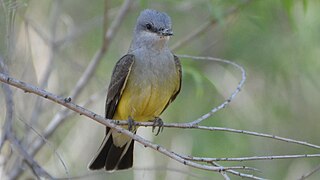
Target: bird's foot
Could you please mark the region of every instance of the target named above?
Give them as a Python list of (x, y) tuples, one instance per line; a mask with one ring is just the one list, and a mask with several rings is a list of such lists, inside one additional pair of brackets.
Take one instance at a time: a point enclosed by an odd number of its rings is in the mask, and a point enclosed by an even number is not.
[(128, 130), (130, 131), (134, 131), (138, 128), (136, 128), (136, 124), (134, 120), (133, 120), (131, 116), (129, 116), (128, 119)]
[(157, 131), (156, 136), (161, 132), (163, 131), (164, 127), (163, 126), (164, 124), (161, 118), (157, 117), (153, 120), (153, 123), (152, 132), (154, 132), (156, 126), (158, 126), (158, 130)]

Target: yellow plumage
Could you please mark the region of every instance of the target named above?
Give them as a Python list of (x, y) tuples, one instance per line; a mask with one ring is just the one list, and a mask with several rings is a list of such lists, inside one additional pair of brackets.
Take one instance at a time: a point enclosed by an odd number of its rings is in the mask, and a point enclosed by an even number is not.
[[(172, 55), (171, 60), (165, 63), (161, 62), (161, 60), (154, 62), (148, 59), (138, 60), (135, 62), (129, 75), (124, 89), (120, 99), (113, 119), (122, 120), (128, 120), (129, 117), (136, 121), (148, 121), (153, 120), (161, 114), (174, 94), (179, 90), (180, 86), (180, 78), (179, 71), (176, 66), (174, 60)], [(113, 139), (115, 144), (121, 147), (125, 144), (131, 139), (126, 136), (120, 134), (117, 132), (112, 132)], [(147, 64), (158, 67), (156, 68), (144, 68), (149, 65)], [(155, 61), (152, 57), (151, 59)]]

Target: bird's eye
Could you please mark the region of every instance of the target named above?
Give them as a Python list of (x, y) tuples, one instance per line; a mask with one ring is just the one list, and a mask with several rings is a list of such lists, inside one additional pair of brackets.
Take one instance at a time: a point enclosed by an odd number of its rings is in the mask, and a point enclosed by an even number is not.
[(148, 23), (147, 22), (146, 27), (149, 31), (150, 30), (152, 29), (152, 25)]

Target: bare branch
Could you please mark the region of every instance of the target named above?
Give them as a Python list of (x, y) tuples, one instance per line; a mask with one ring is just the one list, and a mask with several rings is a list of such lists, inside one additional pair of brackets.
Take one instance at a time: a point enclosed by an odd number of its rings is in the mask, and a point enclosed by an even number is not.
[[(251, 175), (246, 176), (242, 173), (236, 172), (232, 169), (237, 169), (240, 167), (232, 167), (228, 168), (224, 167), (221, 169), (212, 168), (212, 166), (207, 166), (200, 164), (189, 162), (198, 160), (204, 161), (204, 158), (192, 158), (179, 155), (150, 142), (145, 140), (139, 136), (135, 135), (130, 132), (115, 125), (114, 123), (119, 124), (126, 124), (126, 121), (112, 120), (106, 120), (102, 117), (77, 105), (74, 104), (64, 98), (56, 96), (43, 90), (36, 87), (31, 86), (25, 83), (11, 78), (4, 74), (0, 74), (0, 81), (1, 81), (22, 89), (26, 92), (30, 92), (36, 94), (54, 101), (68, 108), (77, 112), (93, 119), (100, 123), (115, 129), (118, 131), (131, 137), (135, 140), (164, 154), (180, 162), (190, 166), (202, 169), (216, 171), (221, 171), (222, 169), (225, 171), (230, 170), (230, 174), (231, 173), (244, 177), (255, 178)], [(277, 136), (259, 133), (248, 131), (232, 129), (228, 128), (212, 127), (199, 126), (195, 125), (190, 125), (190, 123), (172, 123), (170, 124), (164, 124), (165, 127), (169, 127), (190, 128), (206, 130), (215, 131), (222, 131), (238, 133), (270, 138), (279, 140), (303, 145), (319, 149), (319, 146), (303, 142)], [(154, 123), (141, 123), (137, 122), (137, 126), (152, 126)], [(319, 155), (304, 155), (304, 157), (319, 157)], [(297, 158), (302, 156), (291, 157), (287, 156), (282, 156), (281, 158)], [(205, 159), (208, 160), (216, 160), (220, 158), (214, 159)], [(272, 158), (280, 158), (280, 157), (273, 156)]]
[[(236, 96), (239, 93), (243, 86), (246, 79), (246, 73), (243, 67), (231, 61), (223, 59), (210, 57), (204, 57), (184, 55), (177, 55), (181, 58), (190, 58), (196, 60), (209, 60), (224, 63), (229, 64), (235, 67), (241, 71), (241, 80), (238, 84), (236, 90), (230, 95), (228, 99), (218, 106), (214, 108), (208, 113), (202, 116), (196, 120), (188, 123), (176, 123), (164, 124), (164, 127), (188, 128), (199, 129), (203, 130), (216, 131), (224, 131), (244, 134), (251, 135), (273, 139), (302, 145), (318, 149), (320, 149), (320, 146), (305, 142), (282, 137), (273, 135), (255, 132), (243, 130), (232, 129), (230, 128), (216, 127), (198, 126), (199, 123), (211, 116), (216, 112), (223, 108), (225, 108)], [(136, 122), (137, 127), (138, 126), (153, 126), (153, 123), (143, 122)], [(125, 121), (113, 121), (118, 125), (125, 125), (128, 123)]]
[[(257, 177), (253, 175), (249, 174), (241, 173), (237, 171), (233, 170), (227, 170), (223, 172), (220, 173), (224, 173), (227, 172), (232, 174), (235, 175), (245, 178), (253, 179), (258, 180), (264, 180), (264, 178)], [(219, 165), (219, 164), (215, 162), (211, 162), (214, 166), (221, 167), (221, 165)]]
[(196, 125), (200, 123), (202, 121), (208, 118), (221, 109), (225, 108), (236, 96), (239, 93), (243, 86), (246, 79), (246, 73), (243, 67), (236, 63), (228, 60), (218, 58), (208, 57), (191, 56), (187, 55), (177, 55), (178, 57), (183, 58), (188, 58), (196, 60), (209, 60), (224, 63), (231, 65), (235, 67), (241, 71), (242, 78), (237, 87), (235, 91), (230, 95), (228, 99), (218, 106), (212, 109), (209, 113), (205, 114), (199, 118), (191, 122), (188, 123), (191, 125)]
[[(73, 90), (68, 98), (61, 97), (43, 90), (47, 83), (51, 70), (47, 68), (46, 74), (42, 79), (40, 83), (40, 88), (28, 84), (10, 77), (2, 68), (0, 58), (0, 79), (6, 99), (6, 104), (7, 110), (2, 139), (0, 139), (0, 151), (3, 146), (3, 142), (7, 140), (11, 143), (13, 147), (24, 160), (38, 178), (54, 178), (49, 174), (32, 158), (46, 142), (46, 137), (49, 137), (63, 121), (72, 113), (79, 113), (115, 130), (128, 136), (147, 147), (151, 148), (183, 164), (196, 168), (220, 173), (224, 179), (231, 179), (228, 175), (233, 174), (241, 177), (255, 179), (264, 179), (250, 174), (238, 172), (238, 170), (244, 170), (257, 171), (257, 169), (249, 167), (243, 166), (224, 167), (216, 163), (216, 161), (241, 161), (264, 160), (282, 159), (303, 158), (315, 158), (320, 157), (320, 154), (307, 154), (289, 155), (267, 156), (260, 156), (233, 158), (213, 158), (184, 156), (171, 151), (149, 141), (121, 127), (120, 125), (128, 124), (128, 121), (107, 119), (92, 112), (74, 103), (93, 75), (99, 63), (107, 51), (124, 17), (128, 11), (132, 0), (126, 0), (122, 5), (119, 13), (108, 29), (107, 28), (108, 21), (107, 12), (108, 7), (106, 2), (105, 7), (103, 42), (100, 48), (91, 60), (87, 68), (79, 79)], [(35, 143), (31, 144), (30, 151), (24, 148), (12, 132), (13, 106), (12, 93), (7, 83), (23, 90), (27, 93), (32, 93), (50, 100), (63, 106), (60, 112), (55, 115), (50, 123), (46, 128), (43, 136), (39, 134), (40, 138), (37, 137)], [(242, 88), (246, 79), (246, 73), (243, 67), (233, 62), (227, 60), (209, 57), (199, 57), (184, 55), (178, 55), (182, 58), (189, 58), (197, 60), (210, 60), (225, 63), (233, 66), (237, 69), (241, 71), (242, 75), (241, 79), (236, 88), (228, 98), (218, 106), (194, 121), (186, 123), (176, 123), (164, 124), (165, 127), (195, 129), (213, 131), (222, 131), (249, 135), (277, 140), (301, 145), (318, 149), (320, 149), (318, 145), (263, 133), (219, 127), (213, 127), (199, 126), (198, 124), (227, 106), (238, 94)], [(174, 45), (174, 49), (180, 48), (216, 24), (218, 20), (214, 19), (202, 26), (194, 32)], [(42, 37), (52, 49), (49, 59), (53, 59), (54, 50), (64, 43), (77, 36), (77, 34), (58, 41), (54, 39), (55, 30), (53, 30), (53, 37)], [(227, 11), (223, 16), (228, 17), (238, 11), (241, 6), (253, 1), (249, 0), (244, 0), (242, 5), (233, 8)], [(320, 170), (320, 166), (318, 166), (310, 172), (302, 176), (301, 179), (305, 179)], [(32, 117), (37, 117), (42, 99), (39, 98), (39, 104), (36, 104)], [(22, 171), (21, 167), (17, 166), (11, 171), (15, 173), (13, 177), (17, 177)], [(154, 126), (154, 123), (142, 122), (137, 122), (136, 126)], [(9, 28), (12, 28), (15, 13), (13, 12), (8, 19), (12, 20)], [(15, 9), (15, 2), (13, 6)]]
[[(200, 175), (190, 171), (185, 171), (178, 168), (171, 168), (160, 166), (150, 166), (146, 167), (133, 167), (133, 170), (136, 171), (144, 171), (142, 172), (151, 171), (162, 171), (175, 172), (187, 175), (192, 178), (195, 179), (199, 179), (203, 180), (207, 179), (210, 180), (213, 178), (211, 177), (207, 177), (204, 175)], [(69, 178), (65, 178), (63, 177), (59, 178), (55, 178), (58, 180), (62, 180), (79, 179), (87, 179), (94, 176), (100, 176), (98, 175), (108, 174), (108, 172), (104, 171), (90, 171), (92, 172), (87, 172), (81, 175), (73, 176)]]
[(305, 142), (292, 139), (282, 137), (268, 134), (255, 132), (252, 131), (240, 130), (229, 128), (218, 127), (214, 127), (198, 126), (197, 129), (207, 130), (212, 131), (223, 131), (237, 133), (245, 134), (250, 135), (261, 137), (269, 138), (277, 140), (286, 142), (291, 143), (302, 145), (317, 149), (320, 149), (320, 146), (318, 145), (313, 144)]
[[(79, 105), (83, 107), (87, 107), (91, 104), (95, 102), (97, 102), (95, 101), (101, 98), (105, 95), (106, 89), (106, 88), (104, 89), (99, 91), (93, 94), (87, 99), (83, 102), (79, 103)], [(72, 115), (76, 115), (76, 112), (72, 111), (66, 111), (65, 115), (62, 117), (60, 118), (66, 119), (71, 117)]]
[[(236, 133), (250, 135), (260, 137), (268, 138), (276, 140), (283, 141), (289, 143), (297, 144), (317, 149), (320, 149), (320, 146), (306, 142), (282, 137), (269, 134), (255, 132), (253, 131), (241, 130), (229, 128), (219, 127), (197, 126), (199, 125), (190, 125), (190, 123), (165, 123), (164, 122), (163, 127), (180, 128), (191, 129), (195, 129), (213, 131), (222, 131)], [(154, 126), (154, 124), (150, 122), (135, 122), (136, 127), (137, 126), (146, 126), (144, 127), (150, 126)], [(118, 125), (126, 125), (129, 123), (126, 121), (116, 120), (112, 120), (112, 122)]]
[(317, 166), (311, 171), (303, 175), (298, 179), (300, 180), (304, 180), (308, 178), (317, 172), (319, 172), (320, 170), (320, 164)]
[(230, 177), (225, 173), (227, 172), (220, 172), (220, 173), (223, 177), (225, 180), (230, 180)]
[[(208, 165), (199, 164), (185, 159), (173, 152), (164, 148), (160, 145), (154, 144), (138, 135), (135, 134), (113, 123), (111, 119), (106, 119), (101, 116), (94, 113), (82, 107), (71, 102), (69, 98), (64, 98), (57, 96), (42, 89), (37, 87), (32, 86), (24, 82), (15, 79), (8, 76), (4, 74), (0, 73), (0, 81), (6, 83), (23, 90), (26, 92), (32, 93), (50, 100), (66, 107), (81, 114), (94, 120), (97, 122), (114, 129), (118, 132), (126, 135), (145, 146), (145, 147), (149, 147), (175, 160), (185, 165), (200, 169), (219, 172), (233, 169), (233, 167), (216, 167)], [(235, 167), (236, 170), (240, 167)]]
[(36, 176), (40, 178), (51, 179), (53, 179), (53, 177), (47, 172), (33, 159), (31, 155), (27, 153), (27, 151), (23, 149), (23, 148), (19, 143), (17, 139), (10, 133), (8, 135), (7, 133), (8, 139), (14, 148), (19, 154), (26, 162), (28, 164), (32, 171), (35, 175)]
[(68, 178), (69, 176), (69, 171), (67, 166), (65, 162), (60, 154), (53, 145), (34, 128), (31, 125), (24, 121), (20, 119), (19, 119), (26, 127), (32, 130), (32, 132), (34, 132), (38, 137), (42, 138), (42, 139), (45, 143), (51, 147), (51, 149), (56, 156), (59, 160), (61, 163), (64, 169), (67, 176)]
[(185, 159), (188, 159), (194, 161), (208, 162), (221, 161), (245, 161), (262, 160), (267, 160), (284, 159), (288, 159), (305, 158), (309, 158), (320, 157), (320, 154), (299, 154), (297, 155), (287, 155), (269, 156), (256, 156), (248, 157), (230, 158), (214, 158), (196, 157), (184, 156)]
[[(11, 132), (12, 131), (13, 115), (13, 111), (14, 105), (12, 91), (10, 87), (6, 84), (2, 84), (2, 88), (5, 96), (6, 108), (6, 114), (4, 126), (2, 128), (2, 133), (0, 141), (0, 151), (1, 151), (5, 141), (6, 141), (7, 137), (7, 134)], [(8, 70), (4, 63), (4, 62), (1, 56), (0, 57), (0, 72), (3, 73), (8, 74)]]

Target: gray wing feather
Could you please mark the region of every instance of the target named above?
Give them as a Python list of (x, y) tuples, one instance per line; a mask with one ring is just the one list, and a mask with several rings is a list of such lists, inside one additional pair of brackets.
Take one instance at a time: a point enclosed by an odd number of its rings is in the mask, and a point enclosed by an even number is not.
[(128, 54), (124, 56), (116, 63), (116, 64), (114, 68), (108, 90), (105, 109), (105, 117), (111, 119), (113, 118), (115, 112), (123, 91), (126, 85), (126, 82), (130, 74), (131, 68), (134, 63), (134, 55)]
[(179, 58), (175, 55), (174, 54), (174, 59), (176, 67), (178, 71), (179, 77), (179, 85), (178, 89), (175, 94), (171, 97), (170, 102), (174, 101), (177, 95), (180, 93), (182, 80), (182, 68)]
[(180, 93), (182, 80), (182, 67), (179, 59), (175, 54), (174, 56), (174, 61), (178, 72), (179, 78), (179, 86), (177, 90), (171, 97), (167, 103), (165, 107), (162, 111), (162, 112), (167, 108), (170, 103), (174, 101), (178, 94)]

